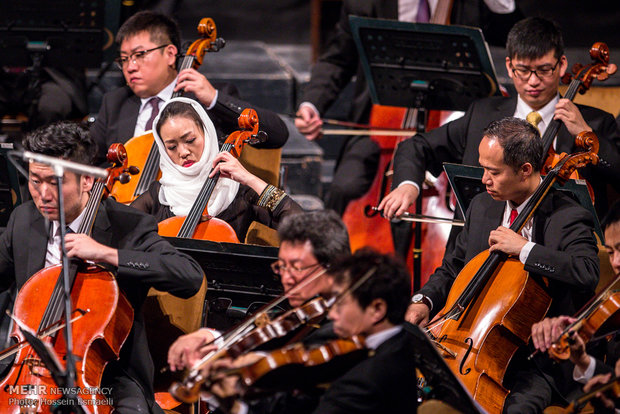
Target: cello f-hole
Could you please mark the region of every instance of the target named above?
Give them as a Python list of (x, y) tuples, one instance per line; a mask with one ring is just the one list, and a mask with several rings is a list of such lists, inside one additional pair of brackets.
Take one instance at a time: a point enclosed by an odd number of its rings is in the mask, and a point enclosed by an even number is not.
[(463, 370), (464, 365), (466, 360), (471, 352), (473, 347), (473, 339), (469, 337), (465, 338), (465, 343), (468, 344), (468, 348), (460, 363), (459, 367), (459, 371), (461, 375), (468, 375), (471, 370), (471, 368), (467, 368), (466, 370)]

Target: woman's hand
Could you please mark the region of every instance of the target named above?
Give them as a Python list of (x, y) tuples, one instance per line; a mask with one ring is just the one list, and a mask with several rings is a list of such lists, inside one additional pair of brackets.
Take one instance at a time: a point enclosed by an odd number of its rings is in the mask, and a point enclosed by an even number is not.
[(238, 159), (234, 157), (231, 153), (225, 151), (219, 153), (213, 161), (213, 169), (210, 175), (211, 178), (219, 171), (221, 178), (228, 178), (253, 189), (257, 194), (261, 194), (267, 186), (267, 183), (249, 172), (243, 166)]

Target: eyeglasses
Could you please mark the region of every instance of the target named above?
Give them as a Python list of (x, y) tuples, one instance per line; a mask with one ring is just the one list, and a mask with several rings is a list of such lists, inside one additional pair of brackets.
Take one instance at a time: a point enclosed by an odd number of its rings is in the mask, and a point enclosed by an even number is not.
[(296, 275), (300, 275), (304, 271), (320, 265), (318, 262), (311, 265), (306, 266), (302, 267), (294, 266), (296, 265), (288, 266), (284, 265), (281, 261), (276, 261), (271, 264), (272, 271), (276, 274), (280, 276), (283, 272), (287, 271), (292, 274)]
[(120, 69), (124, 69), (128, 64), (130, 60), (134, 64), (142, 63), (146, 55), (151, 52), (165, 47), (170, 44), (166, 44), (157, 47), (145, 50), (137, 51), (133, 53), (128, 56), (122, 56), (118, 57), (114, 60), (117, 65)]
[(525, 81), (529, 80), (532, 74), (536, 74), (539, 79), (543, 79), (551, 77), (551, 76), (558, 65), (560, 61), (559, 58), (554, 66), (550, 66), (550, 65), (539, 67), (534, 70), (527, 68), (516, 68), (511, 64), (511, 69), (519, 79)]

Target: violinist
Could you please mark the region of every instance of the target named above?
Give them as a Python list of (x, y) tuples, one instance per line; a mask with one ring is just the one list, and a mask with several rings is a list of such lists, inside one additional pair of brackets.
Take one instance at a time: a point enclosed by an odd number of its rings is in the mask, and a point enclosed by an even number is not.
[[(442, 172), (444, 162), (478, 166), (478, 149), (483, 129), (492, 121), (511, 116), (523, 119), (538, 119), (537, 126), (542, 137), (552, 118), (563, 122), (553, 147), (557, 152), (575, 153), (574, 137), (584, 130), (594, 131), (599, 140), (600, 146), (598, 154), (606, 162), (580, 169), (579, 173), (593, 186), (596, 202), (595, 207), (599, 217), (603, 217), (608, 208), (607, 184), (620, 189), (620, 135), (616, 122), (611, 114), (595, 108), (575, 104), (559, 95), (558, 88), (560, 79), (568, 67), (561, 32), (554, 22), (538, 17), (529, 17), (517, 23), (510, 31), (506, 45), (506, 67), (518, 96), (485, 98), (473, 102), (463, 117), (427, 133), (417, 135), (402, 142), (395, 153), (393, 186), (392, 192), (382, 200), (379, 207), (387, 218), (400, 215), (418, 198), (426, 170), (436, 176)], [(449, 244), (453, 243), (456, 234), (452, 234)]]
[[(239, 99), (237, 90), (232, 84), (220, 84), (217, 88), (203, 75), (196, 70), (191, 68), (178, 72), (176, 67), (177, 57), (181, 50), (179, 29), (174, 21), (164, 14), (151, 11), (141, 11), (126, 20), (117, 33), (116, 40), (120, 47), (120, 55), (116, 61), (124, 76), (126, 85), (105, 94), (98, 116), (91, 129), (92, 136), (99, 146), (97, 163), (105, 160), (105, 151), (112, 143), (119, 142), (123, 143), (134, 136), (141, 135), (153, 126), (153, 121), (165, 102), (169, 100), (174, 92), (182, 90), (201, 103), (208, 112), (214, 123), (220, 138), (238, 129), (237, 119), (242, 109), (253, 106)], [(267, 133), (268, 137), (267, 141), (256, 146), (260, 148), (278, 148), (284, 145), (288, 137), (288, 131), (282, 120), (274, 113), (267, 110), (256, 108), (261, 124), (261, 129)]]
[[(620, 335), (616, 334), (606, 344), (603, 357), (605, 361), (595, 357), (586, 347), (580, 335), (573, 335), (574, 341), (570, 347), (570, 360), (574, 365), (572, 376), (573, 380), (584, 384), (590, 382), (594, 376), (604, 375), (613, 372), (614, 366), (618, 366), (617, 362), (620, 355)], [(605, 247), (609, 254), (609, 258), (615, 275), (620, 276), (620, 202), (616, 202), (611, 208), (601, 224), (603, 228), (605, 237)], [(532, 326), (532, 340), (534, 347), (538, 350), (546, 352), (560, 335), (575, 319), (568, 316), (560, 316), (553, 318), (547, 318)], [(599, 382), (600, 377), (592, 382)]]
[[(334, 380), (320, 399), (319, 404), (312, 412), (316, 414), (357, 413), (416, 413), (417, 401), (415, 396), (416, 383), (415, 342), (406, 328), (404, 318), (409, 299), (410, 279), (405, 266), (391, 257), (369, 250), (363, 249), (336, 262), (328, 272), (333, 279), (332, 294), (336, 299), (328, 317), (333, 321), (334, 331), (341, 339), (363, 334), (367, 349), (372, 350), (369, 357), (347, 369)], [(226, 380), (210, 389), (220, 397), (228, 397), (239, 389), (235, 381)], [(257, 411), (254, 404), (250, 404), (249, 413), (272, 413), (275, 411)], [(285, 406), (276, 412), (301, 412)], [(227, 364), (233, 366), (239, 363), (232, 361)], [(220, 366), (226, 365), (226, 361), (220, 361)], [(242, 409), (238, 403), (235, 408)]]
[[(335, 212), (328, 210), (324, 210), (291, 215), (285, 218), (278, 228), (280, 243), (277, 261), (271, 267), (280, 278), (285, 294), (291, 307), (298, 307), (314, 297), (330, 291), (331, 287), (330, 279), (322, 275), (337, 257), (350, 254), (349, 238), (346, 227)], [(216, 347), (207, 346), (219, 333), (207, 328), (203, 328), (192, 333), (179, 337), (171, 346), (168, 353), (168, 363), (173, 371), (192, 367), (194, 363)], [(319, 342), (325, 338), (333, 338), (332, 329), (327, 326), (308, 333), (311, 342)], [(295, 287), (313, 276), (317, 278), (299, 289)]]
[(218, 153), (218, 143), (215, 129), (207, 113), (199, 103), (187, 98), (173, 98), (164, 104), (160, 113), (155, 119), (153, 132), (160, 155), (160, 169), (162, 173), (160, 181), (152, 182), (148, 190), (130, 205), (152, 215), (159, 221), (174, 216), (187, 216), (206, 180), (219, 172), (220, 176), (214, 191), (209, 200), (208, 211), (211, 216), (217, 217), (229, 223), (235, 231), (239, 240), (243, 240), (252, 221), (257, 221), (270, 227), (276, 227), (282, 218), (290, 214), (301, 212), (301, 207), (284, 192), (248, 172), (233, 155), (225, 151)]
[[(443, 307), (454, 280), (466, 263), (479, 253), (487, 249), (500, 251), (519, 259), (526, 270), (535, 277), (548, 279), (549, 284), (547, 290), (553, 300), (548, 315), (552, 316), (574, 312), (580, 304), (574, 303), (579, 297), (586, 299), (591, 296), (598, 281), (599, 267), (592, 215), (571, 198), (552, 188), (519, 234), (509, 229), (511, 223), (522, 210), (541, 182), (540, 170), (543, 164), (542, 145), (538, 131), (526, 121), (515, 118), (505, 118), (493, 122), (485, 129), (479, 147), (479, 163), (484, 169), (482, 181), (487, 191), (474, 197), (467, 211), (465, 229), (457, 236), (455, 248), (446, 252), (442, 263), (422, 289), (414, 295), (407, 313), (407, 320), (413, 323), (424, 324)], [(513, 413), (537, 412), (546, 406), (543, 400), (522, 401), (521, 397), (539, 391), (542, 387), (533, 380), (539, 379), (534, 373), (506, 378), (517, 378), (516, 384), (504, 384), (511, 392), (505, 403), (505, 412)], [(511, 366), (525, 369), (526, 365), (515, 356)]]
[[(109, 362), (103, 373), (102, 385), (113, 389), (111, 397), (117, 413), (162, 413), (154, 401), (153, 384), (153, 364), (148, 350), (141, 307), (151, 287), (182, 297), (189, 297), (197, 292), (203, 279), (202, 271), (194, 260), (179, 252), (157, 234), (156, 224), (152, 217), (107, 198), (101, 203), (92, 231), (92, 238), (84, 234), (74, 233), (84, 219), (84, 211), (94, 181), (92, 177), (65, 171), (63, 181), (64, 210), (68, 226), (72, 232), (66, 235), (67, 256), (100, 263), (116, 273), (117, 282), (134, 309), (134, 319), (130, 334), (121, 349), (121, 359)], [(59, 202), (53, 169), (49, 166), (32, 161), (29, 166), (28, 187), (33, 200), (21, 205), (13, 211), (6, 229), (0, 237), (0, 267), (2, 296), (9, 297), (17, 292), (34, 273), (45, 267), (60, 263)], [(97, 147), (87, 132), (75, 124), (57, 123), (39, 129), (27, 136), (23, 143), (25, 150), (90, 165)], [(35, 303), (39, 298), (30, 298)]]

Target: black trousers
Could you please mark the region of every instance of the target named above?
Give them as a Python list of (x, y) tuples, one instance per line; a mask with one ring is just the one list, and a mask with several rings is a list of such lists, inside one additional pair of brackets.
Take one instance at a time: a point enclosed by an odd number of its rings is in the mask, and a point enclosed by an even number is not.
[(343, 214), (349, 202), (354, 199), (358, 198), (365, 194), (371, 185), (377, 172), (380, 150), (377, 144), (368, 137), (362, 136), (356, 136), (349, 139), (344, 145), (335, 170), (333, 180), (325, 197), (325, 207), (332, 209), (341, 215)]

